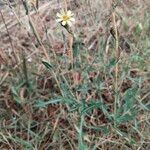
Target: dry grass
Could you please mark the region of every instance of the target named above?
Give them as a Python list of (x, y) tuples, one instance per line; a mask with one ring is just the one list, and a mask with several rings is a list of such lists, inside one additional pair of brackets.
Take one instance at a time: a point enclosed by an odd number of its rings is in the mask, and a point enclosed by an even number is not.
[[(150, 11), (149, 13), (150, 4), (149, 0), (100, 0), (73, 0), (67, 1), (68, 9), (72, 10), (75, 15), (76, 22), (72, 28), (75, 38), (72, 39), (65, 28), (56, 23), (56, 13), (65, 7), (64, 1), (55, 0), (49, 1), (43, 0), (39, 1), (39, 6), (37, 10), (33, 8), (29, 9), (28, 17), (22, 1), (17, 0), (10, 4), (7, 0), (5, 5), (0, 7), (0, 73), (0, 149), (5, 150), (25, 149), (30, 150), (78, 150), (149, 150), (150, 146), (149, 123), (150, 117), (149, 113), (150, 105), (149, 101), (150, 97), (150, 78), (149, 58), (150, 50)], [(69, 54), (73, 51), (73, 59)]]

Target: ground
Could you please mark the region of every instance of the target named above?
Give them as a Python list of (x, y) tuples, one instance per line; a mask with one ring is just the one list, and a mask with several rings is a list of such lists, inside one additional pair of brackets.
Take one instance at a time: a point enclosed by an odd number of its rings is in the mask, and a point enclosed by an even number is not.
[[(150, 69), (149, 65), (150, 61), (150, 4), (149, 0), (79, 0), (69, 0), (65, 1), (53, 0), (49, 1), (45, 0), (39, 0), (38, 7), (29, 4), (27, 8), (22, 1), (17, 0), (15, 1), (0, 1), (0, 104), (0, 149), (5, 150), (25, 149), (42, 150), (100, 150), (150, 150), (150, 132), (149, 123), (150, 117), (149, 113), (150, 107)], [(73, 12), (76, 21), (71, 27), (67, 28), (56, 22), (56, 14), (66, 7), (66, 3), (68, 9)]]

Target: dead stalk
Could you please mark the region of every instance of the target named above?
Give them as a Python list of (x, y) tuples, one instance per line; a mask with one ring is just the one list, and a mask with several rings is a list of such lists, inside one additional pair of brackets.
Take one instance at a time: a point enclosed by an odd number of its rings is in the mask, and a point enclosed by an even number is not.
[[(112, 15), (113, 19), (113, 23), (115, 34), (115, 39), (116, 37), (115, 43), (116, 41), (115, 45), (115, 49), (116, 59), (118, 59), (118, 47), (119, 49), (118, 40), (119, 40), (118, 37), (118, 33), (116, 21), (116, 15), (114, 11)], [(118, 70), (118, 64), (117, 66), (118, 62), (116, 65), (116, 70), (115, 68), (116, 72), (115, 70), (116, 74), (116, 86), (117, 88), (117, 84)]]
[(65, 8), (66, 13), (67, 11), (67, 0), (64, 0)]
[(69, 51), (69, 57), (71, 61), (72, 67), (73, 67), (74, 60), (73, 55), (73, 48), (72, 50), (73, 44), (73, 35), (71, 34), (69, 34), (69, 49), (70, 53)]
[[(119, 41), (118, 37), (118, 33), (116, 19), (116, 15), (114, 11), (112, 14), (113, 25), (115, 33), (115, 49), (116, 61), (118, 59), (119, 51), (118, 50), (119, 46), (118, 41)], [(118, 63), (116, 63), (115, 70), (115, 91), (117, 94), (118, 88)], [(117, 100), (115, 97), (115, 103), (114, 112), (116, 115), (117, 105)]]
[(7, 34), (8, 34), (10, 44), (16, 58), (16, 62), (17, 60), (17, 58), (14, 47), (13, 46), (12, 40), (10, 34), (6, 23), (5, 20), (4, 16), (1, 10), (0, 11), (0, 15), (1, 13), (2, 20), (5, 26)]

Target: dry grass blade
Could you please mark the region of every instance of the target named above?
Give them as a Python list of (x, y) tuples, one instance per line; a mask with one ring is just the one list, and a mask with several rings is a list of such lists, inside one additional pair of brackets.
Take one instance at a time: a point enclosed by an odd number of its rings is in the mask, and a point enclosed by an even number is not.
[(150, 81), (149, 74), (150, 36), (149, 29), (150, 25), (149, 0), (84, 0), (76, 1), (78, 0), (21, 0), (9, 0), (2, 6), (0, 0), (0, 113), (0, 149), (5, 150), (25, 149), (46, 150), (133, 150), (150, 150), (150, 134), (150, 117), (149, 113), (150, 107)]

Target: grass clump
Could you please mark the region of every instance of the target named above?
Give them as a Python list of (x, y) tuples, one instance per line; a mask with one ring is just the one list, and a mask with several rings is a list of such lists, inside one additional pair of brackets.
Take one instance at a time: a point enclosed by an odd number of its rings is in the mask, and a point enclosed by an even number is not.
[[(149, 41), (150, 17), (148, 6), (150, 6), (148, 0), (143, 3), (143, 1), (115, 1), (111, 3), (110, 1), (89, 0), (83, 1), (66, 1), (62, 2), (50, 1), (40, 1), (35, 5), (28, 6), (29, 4), (24, 1), (23, 3), (13, 3), (7, 2), (1, 14), (0, 26), (1, 30), (0, 41), (1, 46), (0, 53), (0, 127), (0, 149), (32, 149), (43, 150), (47, 149), (62, 150), (75, 149), (84, 150), (96, 150), (101, 149), (108, 150), (119, 149), (147, 150), (150, 148), (149, 133), (149, 111), (150, 107), (149, 100), (150, 89), (149, 82)], [(65, 23), (62, 16), (65, 10), (71, 19), (73, 14), (68, 10), (73, 10), (75, 21), (71, 26), (69, 18), (65, 17)], [(56, 14), (61, 19), (56, 23)], [(65, 9), (61, 14), (57, 14), (61, 9)]]

